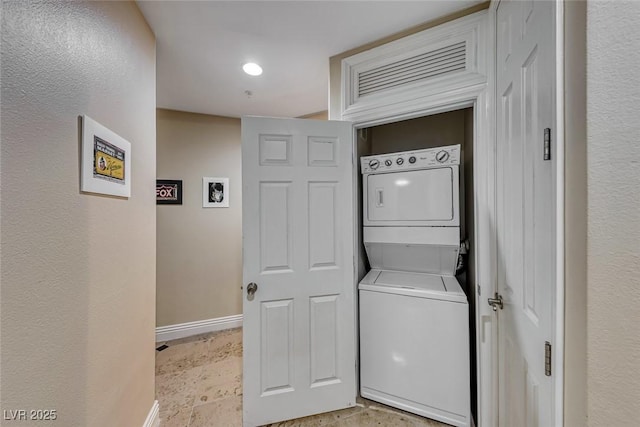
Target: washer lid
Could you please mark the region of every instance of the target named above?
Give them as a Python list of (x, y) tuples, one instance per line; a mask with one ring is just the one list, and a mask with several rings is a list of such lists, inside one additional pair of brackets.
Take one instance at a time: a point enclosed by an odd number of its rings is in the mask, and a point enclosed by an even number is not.
[(452, 276), (444, 276), (432, 274), (407, 272), (388, 270), (381, 270), (373, 269), (362, 280), (359, 285), (360, 290), (393, 294), (461, 303), (467, 303), (466, 295), (455, 278)]
[(446, 292), (446, 287), (445, 287), (441, 276), (425, 274), (405, 272), (382, 270), (373, 284), (396, 287), (430, 291)]

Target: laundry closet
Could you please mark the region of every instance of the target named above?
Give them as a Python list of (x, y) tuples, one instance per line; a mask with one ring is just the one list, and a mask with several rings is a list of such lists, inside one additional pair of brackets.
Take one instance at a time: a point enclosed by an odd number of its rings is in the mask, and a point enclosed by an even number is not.
[[(355, 214), (357, 268), (359, 376), (361, 394), (374, 400), (453, 425), (494, 424), (491, 418), (495, 397), (492, 339), (496, 331), (491, 313), (477, 303), (490, 296), (495, 252), (491, 226), (494, 203), (495, 162), (494, 157), (492, 47), (495, 41), (488, 13), (479, 12), (341, 59), (339, 102), (332, 100), (330, 118), (352, 121), (357, 129), (354, 145), (354, 162), (360, 170), (354, 175), (357, 208)], [(405, 229), (380, 231), (386, 224), (366, 224), (367, 210), (374, 209), (365, 199), (378, 198), (373, 204), (385, 204), (389, 201), (388, 188), (375, 183), (373, 193), (368, 189), (371, 174), (362, 158), (385, 163), (376, 170), (381, 174), (395, 170), (425, 170), (420, 185), (430, 187), (421, 195), (418, 190), (413, 197), (422, 201), (425, 222), (402, 221), (397, 224)], [(396, 324), (394, 333), (390, 330), (376, 338), (376, 328), (385, 328), (369, 311), (379, 313), (381, 309), (367, 307), (370, 291), (377, 291), (380, 298), (389, 287), (406, 297), (418, 296), (435, 302), (413, 306), (419, 299), (406, 299), (396, 305), (398, 316), (405, 317), (404, 323), (390, 315), (388, 321)], [(385, 269), (407, 273), (403, 275), (382, 275)], [(407, 178), (388, 181), (393, 185), (406, 185)], [(387, 255), (381, 264), (373, 246)], [(410, 157), (423, 158), (411, 167), (406, 162)], [(414, 210), (417, 206), (406, 200), (404, 209)], [(384, 378), (380, 373), (392, 371), (395, 378)], [(374, 289), (378, 282), (387, 289)], [(446, 220), (449, 209), (453, 220)]]
[(555, 122), (553, 69), (555, 6), (549, 2), (494, 2), (489, 8), (372, 48), (331, 59), (329, 121), (243, 117), (243, 277), (247, 285), (243, 308), (243, 423), (251, 427), (355, 406), (357, 394), (456, 426), (552, 425), (562, 418), (562, 329), (555, 316), (562, 315), (561, 280), (556, 270), (558, 229), (562, 216), (556, 211), (556, 185), (562, 158), (552, 146)]
[(487, 11), (481, 11), (339, 60), (339, 100), (330, 102), (329, 121), (243, 117), (243, 277), (247, 286), (243, 306), (243, 420), (248, 427), (356, 406), (357, 395), (456, 426), (494, 425), (496, 323), (488, 305), (479, 303), (492, 295), (496, 247), (492, 225), (495, 206), (495, 157), (492, 49), (494, 41)]
[(457, 426), (471, 426), (470, 416), (476, 412), (475, 389), (475, 333), (474, 182), (473, 159), (474, 124), (473, 107), (358, 129), (357, 134), (358, 173), (357, 188), (359, 228), (358, 245), (360, 393), (363, 397)]

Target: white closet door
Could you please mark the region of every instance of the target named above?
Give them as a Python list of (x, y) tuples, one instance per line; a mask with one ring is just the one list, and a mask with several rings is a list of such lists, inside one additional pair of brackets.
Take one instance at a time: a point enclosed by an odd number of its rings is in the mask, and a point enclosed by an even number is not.
[(498, 291), (504, 299), (504, 309), (499, 311), (499, 426), (547, 427), (554, 424), (554, 391), (552, 377), (545, 375), (545, 342), (553, 343), (555, 260), (554, 179), (554, 159), (544, 160), (544, 129), (553, 127), (554, 53), (554, 1), (501, 1), (497, 13), (497, 82), (498, 126), (497, 155), (498, 177), (497, 193), (498, 235)]
[(355, 285), (353, 259), (354, 236), (353, 223), (352, 149), (353, 129), (351, 123), (345, 122), (248, 117), (242, 119), (243, 215), (243, 274), (244, 278), (243, 327), (244, 358), (243, 375), (243, 425), (251, 427), (354, 406), (356, 394), (355, 367)]

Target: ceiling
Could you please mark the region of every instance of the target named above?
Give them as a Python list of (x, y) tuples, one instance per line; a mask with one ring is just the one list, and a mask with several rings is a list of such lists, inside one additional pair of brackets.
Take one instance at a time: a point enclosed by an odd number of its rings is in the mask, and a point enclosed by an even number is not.
[[(157, 106), (162, 108), (224, 116), (258, 115), (295, 117), (328, 110), (329, 57), (479, 3), (475, 0), (421, 1), (139, 1), (138, 5), (157, 38)], [(241, 71), (245, 62), (256, 62), (264, 68), (262, 76), (252, 77)]]

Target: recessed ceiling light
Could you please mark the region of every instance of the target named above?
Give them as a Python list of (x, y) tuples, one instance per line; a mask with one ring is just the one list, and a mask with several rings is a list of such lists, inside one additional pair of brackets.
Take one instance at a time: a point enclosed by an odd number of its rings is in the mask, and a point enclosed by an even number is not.
[(243, 65), (243, 70), (248, 74), (252, 76), (257, 76), (261, 75), (263, 70), (262, 69), (258, 64), (254, 63), (247, 63)]

